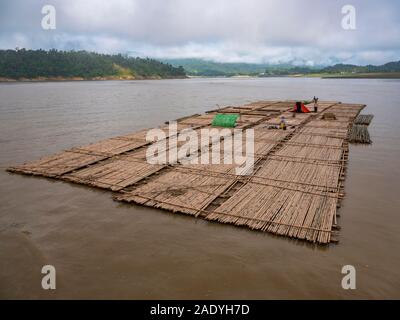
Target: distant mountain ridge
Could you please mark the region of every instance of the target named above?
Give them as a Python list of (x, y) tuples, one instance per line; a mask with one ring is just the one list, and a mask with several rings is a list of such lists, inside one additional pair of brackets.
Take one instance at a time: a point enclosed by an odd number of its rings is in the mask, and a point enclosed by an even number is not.
[(242, 75), (256, 74), (263, 73), (268, 66), (267, 64), (234, 63), (222, 63), (199, 59), (192, 59), (166, 59), (160, 60), (175, 66), (182, 66), (186, 71), (188, 75), (197, 76), (224, 76)]
[(391, 73), (400, 72), (400, 61), (387, 63), (379, 66), (370, 65), (364, 66), (360, 66), (349, 64), (336, 64), (332, 66), (325, 67), (319, 66), (312, 67), (306, 66), (297, 66), (289, 64), (279, 64), (275, 65), (271, 64), (228, 63), (222, 63), (198, 59), (164, 59), (163, 62), (169, 63), (174, 66), (182, 66), (186, 71), (188, 75), (195, 76), (235, 76), (240, 75), (263, 76), (278, 76), (282, 75), (311, 74), (339, 74), (344, 73), (348, 74), (355, 73)]
[(141, 79), (183, 78), (187, 75), (210, 77), (221, 76), (225, 77), (238, 76), (253, 76), (262, 77), (285, 76), (328, 77), (344, 77), (348, 78), (357, 77), (400, 78), (400, 61), (396, 61), (377, 66), (372, 65), (360, 66), (349, 64), (337, 64), (330, 66), (300, 66), (289, 64), (223, 63), (198, 59), (165, 59), (160, 61), (155, 59), (134, 57), (119, 54), (113, 55), (83, 51), (35, 50), (19, 49), (15, 50), (0, 50), (0, 81), (19, 80), (86, 80)]
[(400, 61), (396, 61), (398, 62), (391, 62), (378, 66), (370, 65), (364, 66), (360, 66), (349, 64), (336, 64), (336, 65), (324, 68), (321, 71), (328, 73), (338, 73), (342, 72), (359, 73), (367, 73), (396, 72), (400, 72)]

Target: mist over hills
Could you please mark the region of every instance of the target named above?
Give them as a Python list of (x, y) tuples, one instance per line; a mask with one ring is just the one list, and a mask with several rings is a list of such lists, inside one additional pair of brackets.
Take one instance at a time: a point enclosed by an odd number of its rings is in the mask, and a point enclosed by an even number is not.
[(383, 73), (395, 73), (400, 72), (400, 61), (387, 63), (379, 66), (370, 65), (364, 66), (360, 66), (349, 64), (337, 64), (330, 66), (302, 66), (290, 64), (261, 64), (239, 63), (223, 63), (210, 61), (199, 59), (163, 59), (162, 61), (170, 64), (176, 67), (182, 66), (190, 76), (238, 76), (242, 75), (257, 76), (274, 76), (285, 75), (308, 74), (340, 74)]
[(158, 60), (150, 58), (142, 58), (119, 54), (114, 55), (83, 51), (35, 50), (19, 49), (15, 50), (0, 50), (0, 79), (53, 79), (57, 78), (68, 79), (76, 78), (83, 79), (143, 79), (182, 78), (188, 76), (214, 77), (251, 76), (263, 77), (284, 76), (359, 77), (400, 78), (400, 61), (386, 63), (378, 66), (372, 65), (360, 66), (349, 64), (337, 64), (330, 66), (318, 66), (296, 65), (290, 63), (280, 64), (232, 63), (226, 63), (216, 62), (199, 59), (168, 59)]

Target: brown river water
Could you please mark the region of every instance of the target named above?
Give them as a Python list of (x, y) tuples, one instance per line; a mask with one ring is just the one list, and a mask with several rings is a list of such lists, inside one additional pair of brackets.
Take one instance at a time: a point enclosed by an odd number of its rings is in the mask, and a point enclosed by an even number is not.
[[(400, 298), (400, 80), (340, 80), (274, 78), (270, 79), (190, 79), (180, 80), (31, 83), (0, 84), (0, 298), (151, 299), (309, 299), (371, 299)], [(362, 113), (373, 113), (375, 117), (369, 129), (373, 142), (371, 146), (352, 145), (345, 188), (346, 194), (340, 213), (340, 244), (322, 247), (232, 226), (198, 220), (191, 217), (113, 201), (109, 192), (53, 180), (5, 173), (6, 166), (28, 161), (65, 149), (159, 124), (169, 120), (229, 104), (236, 105), (257, 100), (308, 99), (316, 94), (321, 99), (368, 104)], [(41, 287), (41, 267), (47, 263), (55, 266), (57, 273), (57, 290), (44, 291)], [(344, 290), (341, 286), (343, 265), (354, 265), (357, 273), (356, 290)]]

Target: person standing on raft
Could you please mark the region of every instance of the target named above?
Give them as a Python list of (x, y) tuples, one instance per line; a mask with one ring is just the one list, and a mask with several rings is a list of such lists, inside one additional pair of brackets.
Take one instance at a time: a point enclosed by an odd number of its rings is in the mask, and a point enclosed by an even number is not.
[(319, 97), (318, 99), (315, 95), (313, 99), (314, 105), (314, 112), (317, 113), (318, 111), (318, 103)]

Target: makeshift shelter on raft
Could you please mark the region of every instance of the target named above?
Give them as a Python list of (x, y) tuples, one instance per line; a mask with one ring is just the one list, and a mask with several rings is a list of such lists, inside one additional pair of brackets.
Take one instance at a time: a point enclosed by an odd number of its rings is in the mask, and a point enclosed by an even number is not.
[(310, 113), (310, 110), (305, 106), (303, 102), (296, 102), (296, 105), (294, 107), (291, 111), (291, 112), (302, 113)]

